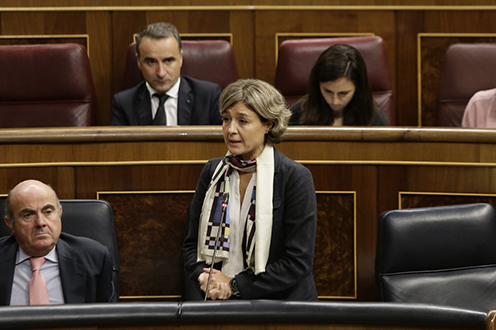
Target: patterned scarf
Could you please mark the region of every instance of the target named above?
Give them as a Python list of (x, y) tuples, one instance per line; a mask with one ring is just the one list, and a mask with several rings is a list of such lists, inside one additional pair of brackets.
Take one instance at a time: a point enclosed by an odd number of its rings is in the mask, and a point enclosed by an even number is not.
[[(198, 245), (198, 261), (204, 261), (208, 264), (211, 264), (214, 253), (215, 242), (217, 241), (217, 250), (215, 254), (215, 261), (218, 262), (229, 258), (230, 243), (229, 198), (229, 178), (233, 169), (243, 172), (250, 172), (260, 169), (260, 165), (269, 170), (257, 171), (256, 183), (253, 190), (245, 228), (245, 265), (251, 266), (253, 257), (255, 256), (255, 273), (263, 272), (268, 258), (272, 225), (272, 193), (274, 164), (273, 159), (273, 147), (267, 145), (262, 153), (256, 160), (244, 161), (228, 153), (215, 170), (204, 200), (200, 222)], [(257, 234), (258, 210), (256, 206), (257, 188), (260, 184), (267, 191), (264, 195), (267, 199), (259, 202), (265, 210), (264, 215), (260, 217), (263, 221), (264, 235)], [(256, 246), (260, 245), (261, 249), (259, 253), (255, 253)], [(260, 253), (260, 258), (255, 255)], [(270, 213), (269, 219), (266, 217)], [(257, 243), (260, 239), (262, 243)]]

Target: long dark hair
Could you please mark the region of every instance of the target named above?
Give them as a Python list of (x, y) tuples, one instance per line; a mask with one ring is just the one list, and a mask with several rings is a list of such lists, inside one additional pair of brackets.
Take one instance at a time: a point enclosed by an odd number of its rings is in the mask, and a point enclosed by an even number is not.
[(340, 44), (336, 44), (324, 51), (317, 60), (311, 72), (309, 83), (309, 89), (308, 94), (302, 102), (302, 114), (300, 120), (300, 124), (307, 125), (332, 125), (334, 121), (333, 111), (327, 103), (322, 95), (320, 88), (320, 83), (332, 81), (342, 78), (348, 78), (355, 86), (355, 92), (353, 97), (345, 108), (343, 116), (343, 125), (370, 125), (372, 121), (374, 113), (374, 103), (368, 79), (366, 65), (361, 55), (355, 48), (348, 45)]

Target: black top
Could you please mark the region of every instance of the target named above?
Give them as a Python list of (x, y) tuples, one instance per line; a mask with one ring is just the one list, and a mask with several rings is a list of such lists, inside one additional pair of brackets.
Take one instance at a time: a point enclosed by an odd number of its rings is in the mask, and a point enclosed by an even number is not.
[[(382, 111), (376, 106), (375, 107), (375, 111), (374, 113), (372, 122), (370, 126), (389, 126), (388, 121), (386, 117)], [(292, 105), (290, 109), (292, 113), (292, 115), (289, 122), (289, 125), (302, 125), (298, 122), (300, 121), (301, 113), (301, 109), (302, 101), (300, 101)]]

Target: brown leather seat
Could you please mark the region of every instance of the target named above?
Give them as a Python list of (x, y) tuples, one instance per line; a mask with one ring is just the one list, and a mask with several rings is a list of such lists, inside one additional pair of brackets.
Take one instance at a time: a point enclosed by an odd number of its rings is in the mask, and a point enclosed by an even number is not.
[(465, 108), (469, 100), (477, 91), (490, 89), (496, 87), (496, 44), (489, 44), (477, 43), (475, 44), (454, 44), (449, 47), (446, 53), (446, 58), (442, 78), (439, 99), (439, 124), (442, 126), (449, 126), (460, 127), (462, 120)]
[(320, 54), (329, 47), (336, 44), (347, 44), (356, 48), (362, 56), (367, 66), (368, 75), (374, 99), (387, 118), (390, 125), (395, 125), (395, 109), (393, 95), (393, 86), (386, 55), (383, 39), (377, 36), (365, 36), (360, 37), (319, 38), (288, 40), (282, 42), (279, 48), (277, 68), (276, 72), (275, 85), (282, 93), (290, 105), (294, 104), (303, 96), (307, 94), (308, 82), (311, 70)]
[[(224, 40), (182, 40), (183, 52), (183, 65), (181, 70), (181, 74), (195, 78), (212, 82), (219, 84), (223, 88), (234, 81), (238, 80), (238, 72), (233, 50), (231, 44)], [(134, 42), (129, 45), (127, 52), (125, 71), (123, 82), (121, 90), (124, 90), (133, 87), (144, 79), (137, 64), (135, 43)]]
[(14, 45), (0, 46), (0, 128), (17, 127), (47, 127), (70, 126), (88, 126), (92, 124), (96, 113), (96, 98), (88, 56), (85, 48), (81, 44)]

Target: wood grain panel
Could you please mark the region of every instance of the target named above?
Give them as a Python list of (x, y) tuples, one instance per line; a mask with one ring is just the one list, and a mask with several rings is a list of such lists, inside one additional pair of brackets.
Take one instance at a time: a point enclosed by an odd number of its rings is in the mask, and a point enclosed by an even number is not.
[(418, 114), (417, 71), (417, 37), (418, 33), (424, 32), (424, 12), (420, 11), (407, 12), (401, 11), (396, 14), (396, 27), (398, 44), (397, 47), (397, 84), (396, 92), (397, 102), (396, 123), (400, 126), (416, 126), (420, 125)]
[(40, 35), (44, 34), (45, 28), (45, 15), (41, 12), (2, 12), (2, 34), (9, 35)]
[(86, 48), (89, 56), (88, 43), (89, 39), (88, 35), (83, 34), (71, 35), (59, 35), (53, 34), (51, 35), (16, 35), (0, 36), (0, 45), (20, 45), (43, 44), (51, 44), (72, 43), (81, 44)]
[(112, 76), (112, 39), (110, 14), (107, 12), (87, 12), (85, 18), (86, 31), (90, 37), (90, 62), (97, 99), (97, 106), (96, 123), (99, 125), (109, 125), (111, 117), (111, 102), (112, 88), (111, 90)]
[(86, 12), (45, 12), (45, 21), (44, 32), (47, 34), (82, 34), (86, 33)]
[[(449, 7), (458, 6), (494, 6), (496, 3), (494, 0), (460, 0), (456, 1), (450, 0), (410, 0), (406, 1), (402, 0), (272, 0), (268, 1), (264, 0), (189, 0), (186, 5), (193, 7), (198, 6), (202, 8), (216, 6), (277, 6), (283, 8), (290, 6), (354, 6), (365, 7), (396, 6), (403, 7), (408, 10), (412, 6), (445, 6)], [(68, 3), (63, 0), (2, 0), (2, 6), (7, 7), (69, 7), (88, 6), (92, 7), (111, 6), (124, 6), (132, 8), (142, 6), (164, 6), (164, 2), (160, 0), (142, 0), (138, 2), (131, 0), (73, 0)], [(172, 6), (185, 7), (185, 2), (180, 0), (168, 0), (166, 6)]]
[(203, 164), (186, 164), (184, 165), (152, 165), (146, 166), (140, 165), (118, 166), (103, 166), (81, 167), (77, 168), (77, 198), (96, 198), (98, 192), (111, 191), (134, 191), (138, 192), (147, 191), (186, 191), (194, 191), (203, 166)]
[(240, 78), (251, 78), (256, 77), (255, 73), (256, 63), (256, 49), (255, 44), (256, 36), (253, 32), (255, 29), (255, 13), (248, 11), (232, 11), (230, 15), (230, 25), (229, 30), (233, 35), (233, 50), (235, 55), (238, 72)]
[[(465, 203), (469, 200), (477, 201), (487, 197), (478, 197), (479, 195), (492, 194), (496, 191), (496, 167), (492, 166), (471, 167), (457, 166), (420, 166), (393, 166), (381, 167), (379, 170), (379, 183), (380, 201), (379, 212), (400, 208), (400, 199), (402, 208), (442, 205), (447, 205), (449, 200), (454, 201), (450, 204)], [(411, 193), (415, 195), (425, 194), (425, 196), (420, 197), (410, 198)], [(462, 197), (457, 195), (462, 193)]]
[[(377, 168), (373, 166), (327, 165), (316, 165), (306, 164), (312, 173), (317, 191), (325, 190), (338, 192), (341, 191), (353, 191), (356, 195), (356, 245), (357, 283), (356, 292), (359, 299), (371, 300), (375, 298), (374, 268), (376, 237), (369, 232), (376, 232), (376, 225), (375, 218), (377, 214)], [(334, 222), (333, 216), (328, 218), (321, 218), (328, 222)], [(338, 214), (345, 211), (338, 207)], [(323, 248), (323, 243), (319, 248)], [(319, 222), (321, 219), (319, 213)], [(347, 253), (351, 253), (350, 249)]]
[(464, 194), (450, 194), (436, 193), (438, 194), (428, 193), (400, 192), (400, 197), (401, 209), (417, 208), (422, 207), (431, 207), (451, 205), (477, 203), (488, 203), (495, 207), (496, 207), (496, 195)]
[(179, 299), (182, 293), (181, 274), (181, 250), (185, 232), (188, 206), (192, 198), (193, 193), (176, 193), (172, 191), (168, 192), (128, 193), (123, 192), (117, 193), (108, 192), (99, 194), (99, 199), (103, 199), (111, 203), (113, 211), (119, 252), (120, 270), (120, 295), (121, 299), (131, 298), (137, 296), (160, 299)]
[(478, 148), (470, 144), (459, 144), (441, 143), (432, 145), (432, 148), (425, 148), (425, 144), (412, 142), (407, 144), (399, 143), (390, 143), (386, 144), (370, 142), (369, 143), (353, 142), (335, 142), (333, 150), (323, 147), (328, 143), (323, 141), (315, 141), (310, 145), (298, 142), (287, 144), (283, 142), (278, 148), (291, 158), (303, 161), (315, 159), (324, 159), (329, 160), (344, 159), (351, 160), (356, 159), (357, 155), (362, 159), (377, 160), (381, 159), (386, 154), (393, 159), (401, 159), (404, 161), (417, 161), (421, 160), (426, 161), (456, 161), (460, 159), (458, 153), (463, 153), (466, 161), (478, 162), (481, 156)]
[(75, 178), (75, 171), (73, 167), (18, 167), (14, 168), (0, 168), (0, 194), (6, 194), (20, 182), (29, 179), (36, 179), (52, 186), (57, 193), (60, 199), (68, 199), (75, 198), (76, 185)]
[(318, 221), (314, 262), (314, 276), (318, 294), (321, 299), (332, 298), (356, 298), (356, 275), (355, 252), (355, 195), (352, 193), (338, 192), (317, 192), (317, 208)]
[(378, 179), (380, 180), (378, 186), (378, 209), (377, 214), (380, 214), (386, 211), (400, 208), (399, 205), (398, 195), (400, 191), (407, 191), (408, 171), (404, 170), (404, 167), (400, 166), (384, 166), (378, 168)]
[(147, 25), (146, 12), (142, 11), (133, 12), (127, 11), (122, 12), (118, 11), (111, 14), (112, 44), (112, 95), (121, 90), (124, 73), (126, 59), (126, 55), (128, 47), (134, 40), (133, 35), (138, 32)]
[(192, 164), (190, 165), (147, 166), (129, 166), (87, 167), (77, 169), (78, 186), (77, 191), (78, 198), (95, 198), (104, 199), (110, 202), (114, 212), (121, 270), (120, 275), (120, 294), (125, 300), (138, 296), (142, 299), (178, 300), (181, 294), (181, 271), (180, 260), (182, 243), (184, 236), (187, 208), (190, 202), (203, 166), (202, 164)]
[[(179, 143), (166, 144), (159, 142), (153, 142), (140, 144), (120, 143), (111, 143), (113, 144), (100, 143), (93, 145), (86, 144), (81, 146), (76, 146), (60, 144), (50, 145), (52, 144), (28, 145), (11, 145), (0, 148), (0, 164), (31, 163), (49, 163), (63, 159), (67, 162), (87, 162), (106, 161), (110, 162), (127, 160), (132, 161), (142, 160), (144, 154), (149, 161), (163, 161), (177, 159), (193, 159), (206, 161), (210, 158), (217, 157), (221, 157), (226, 153), (225, 145), (221, 143), (216, 144), (200, 142), (197, 144), (192, 145), (179, 142)], [(47, 147), (52, 151), (49, 153), (42, 153)], [(194, 153), (196, 156), (191, 157)]]
[(496, 167), (481, 167), (475, 168), (453, 167), (446, 168), (440, 167), (426, 167), (418, 166), (409, 168), (408, 178), (409, 186), (411, 191), (451, 192), (460, 193), (490, 193), (495, 191), (496, 187)]
[(376, 236), (369, 233), (376, 233), (377, 229), (376, 218), (378, 213), (377, 209), (378, 187), (378, 167), (374, 166), (352, 166), (353, 170), (351, 178), (352, 189), (357, 191), (357, 206), (356, 210), (357, 224), (357, 232), (356, 236), (357, 242), (357, 281), (358, 285), (357, 289), (360, 299), (365, 300), (372, 300), (376, 299), (375, 280), (374, 282), (375, 262)]

